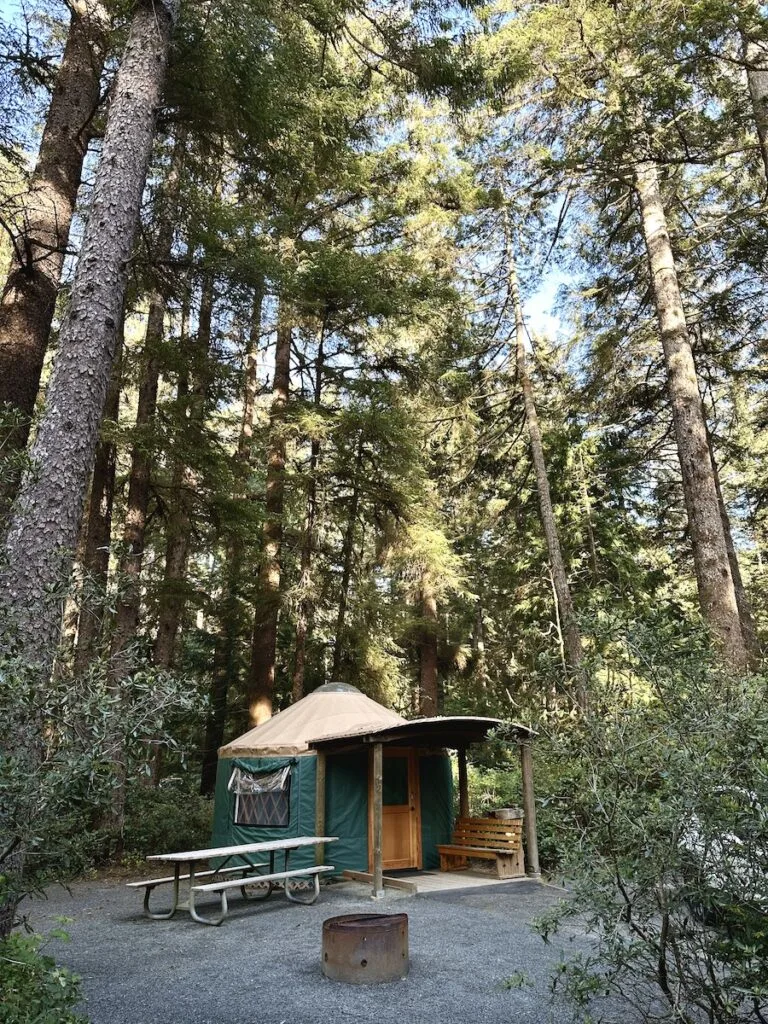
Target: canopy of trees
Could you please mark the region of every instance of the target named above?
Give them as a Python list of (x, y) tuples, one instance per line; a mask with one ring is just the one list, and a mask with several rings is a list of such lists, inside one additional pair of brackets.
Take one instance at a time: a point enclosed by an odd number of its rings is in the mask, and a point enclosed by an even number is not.
[(72, 816), (87, 814), (119, 848), (132, 784), (181, 774), (209, 795), (220, 744), (327, 681), (341, 679), (407, 714), (483, 713), (560, 730), (652, 705), (661, 698), (632, 638), (642, 633), (646, 650), (699, 651), (723, 697), (738, 678), (758, 680), (768, 623), (768, 403), (768, 18), (753, 0), (547, 0), (482, 3), (227, 0), (179, 4), (174, 0), (37, 0), (5, 10), (0, 28), (0, 484), (3, 770), (15, 780), (0, 800), (0, 857), (32, 856), (31, 820), (61, 820), (58, 785)]

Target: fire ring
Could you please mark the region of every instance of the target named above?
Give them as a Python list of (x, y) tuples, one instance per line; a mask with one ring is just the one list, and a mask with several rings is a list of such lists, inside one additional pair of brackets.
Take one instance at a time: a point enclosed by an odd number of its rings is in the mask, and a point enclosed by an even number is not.
[(373, 984), (406, 978), (409, 969), (408, 918), (406, 914), (354, 914), (329, 918), (323, 923), (322, 942), (322, 972), (328, 979), (352, 984)]

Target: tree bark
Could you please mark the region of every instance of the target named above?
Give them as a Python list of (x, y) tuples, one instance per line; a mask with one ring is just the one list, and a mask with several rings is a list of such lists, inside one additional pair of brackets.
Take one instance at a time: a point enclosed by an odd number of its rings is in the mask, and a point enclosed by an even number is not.
[(47, 678), (57, 642), (61, 611), (60, 599), (50, 599), (54, 585), (69, 578), (85, 492), (92, 463), (116, 346), (116, 336), (121, 317), (130, 256), (149, 162), (156, 110), (160, 102), (177, 0), (140, 0), (135, 9), (109, 115), (87, 223), (43, 416), (31, 454), (31, 465), (14, 508), (7, 542), (6, 599), (14, 612), (20, 656), (38, 668), (41, 680)]
[(436, 596), (430, 583), (426, 579), (422, 586), (422, 607), (423, 623), (420, 650), (420, 673), (419, 714), (424, 717), (435, 717), (438, 713), (439, 696), (438, 687), (438, 666), (437, 629), (438, 617)]
[(280, 597), (286, 450), (285, 428), (288, 408), (290, 383), (291, 327), (286, 311), (281, 308), (278, 322), (275, 361), (275, 369), (268, 439), (265, 519), (263, 531), (263, 554), (259, 577), (259, 593), (255, 610), (248, 698), (249, 720), (253, 727), (271, 718), (274, 692), (277, 628)]
[(743, 33), (742, 38), (742, 54), (746, 69), (747, 81), (766, 182), (768, 186), (768, 46), (765, 42), (752, 39)]
[(73, 213), (89, 138), (89, 123), (98, 106), (110, 19), (104, 5), (97, 0), (70, 0), (71, 20), (62, 61), (57, 73), (35, 168), (22, 203), (21, 226), (12, 239), (13, 251), (8, 276), (0, 300), (0, 406), (3, 425), (0, 434), (0, 519), (4, 519), (19, 484), (20, 454), (26, 446), (56, 302)]
[(332, 671), (332, 680), (339, 680), (343, 650), (346, 614), (354, 553), (354, 542), (360, 495), (359, 478), (364, 450), (362, 434), (359, 439), (355, 464), (353, 486), (348, 520), (342, 550), (342, 575), (336, 625)]
[(167, 533), (164, 575), (160, 595), (160, 608), (157, 631), (153, 651), (153, 661), (156, 666), (167, 670), (173, 667), (175, 660), (177, 638), (187, 599), (186, 572), (192, 525), (191, 504), (195, 486), (194, 475), (188, 466), (178, 466), (174, 476), (172, 489), (173, 497), (170, 514), (167, 520)]
[(512, 302), (515, 325), (517, 375), (524, 402), (525, 416), (537, 486), (539, 511), (546, 542), (561, 627), (566, 668), (577, 676), (577, 701), (582, 708), (586, 707), (586, 693), (579, 669), (583, 656), (582, 640), (576, 619), (555, 519), (541, 432), (532, 384), (528, 373), (525, 346), (525, 329), (519, 285), (506, 208), (504, 218), (507, 252), (508, 287)]
[[(84, 674), (97, 651), (104, 615), (108, 580), (116, 463), (116, 446), (113, 440), (102, 436), (98, 442), (92, 478), (86, 529), (85, 548), (82, 561), (84, 581), (78, 624), (77, 644), (74, 662), (75, 675)], [(121, 369), (123, 341), (121, 330), (115, 364), (104, 410), (104, 422), (114, 423), (118, 420), (121, 389)]]
[(691, 346), (659, 184), (657, 166), (651, 161), (641, 161), (635, 169), (635, 187), (639, 202), (644, 237), (649, 259), (652, 287), (659, 320), (675, 434), (681, 467), (683, 488), (689, 524), (701, 611), (705, 621), (720, 644), (727, 664), (737, 670), (748, 668), (750, 659), (744, 639), (723, 526), (706, 427)]
[[(312, 562), (314, 553), (317, 494), (317, 481), (316, 477), (320, 451), (320, 440), (314, 436), (311, 441), (308, 475), (306, 509), (301, 554), (301, 565), (299, 585), (300, 598), (298, 610), (296, 629), (295, 657), (292, 687), (292, 698), (295, 703), (304, 696), (306, 661), (306, 642), (314, 616), (314, 601), (310, 594), (312, 583)], [(324, 360), (324, 342), (325, 326), (323, 323), (320, 332), (315, 370), (315, 380), (313, 401), (316, 411), (321, 407), (323, 380)]]

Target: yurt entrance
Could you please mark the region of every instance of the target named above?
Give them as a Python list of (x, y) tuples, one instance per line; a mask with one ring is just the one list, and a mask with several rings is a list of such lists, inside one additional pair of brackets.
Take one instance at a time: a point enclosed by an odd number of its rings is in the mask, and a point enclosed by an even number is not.
[[(418, 756), (414, 749), (384, 747), (383, 753), (382, 796), (382, 866), (385, 871), (409, 868), (422, 869), (421, 828), (421, 813)], [(372, 754), (369, 763), (368, 831), (369, 835), (369, 871), (373, 871), (373, 811), (374, 803), (373, 794), (374, 776)]]

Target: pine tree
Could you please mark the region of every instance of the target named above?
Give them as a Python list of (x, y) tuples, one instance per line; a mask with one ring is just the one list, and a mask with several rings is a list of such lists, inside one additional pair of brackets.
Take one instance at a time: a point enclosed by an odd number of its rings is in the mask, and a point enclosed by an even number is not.
[(59, 350), (47, 398), (46, 409), (30, 457), (32, 462), (13, 512), (7, 546), (6, 590), (18, 633), (19, 653), (45, 676), (54, 658), (61, 611), (52, 591), (68, 576), (116, 346), (130, 253), (149, 161), (156, 109), (160, 100), (176, 7), (171, 2), (160, 4), (141, 3), (135, 10), (111, 107), (88, 220), (66, 320), (61, 331)]
[(19, 454), (26, 447), (69, 239), (69, 231), (94, 117), (99, 107), (101, 75), (107, 52), (110, 18), (106, 5), (98, 0), (73, 0), (69, 5), (71, 16), (65, 49), (52, 89), (51, 100), (33, 174), (16, 217), (18, 228), (13, 235), (13, 256), (0, 301), (0, 521), (5, 517), (20, 480)]

